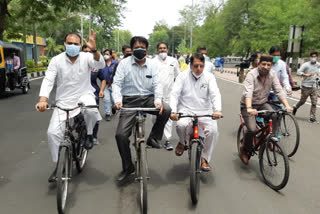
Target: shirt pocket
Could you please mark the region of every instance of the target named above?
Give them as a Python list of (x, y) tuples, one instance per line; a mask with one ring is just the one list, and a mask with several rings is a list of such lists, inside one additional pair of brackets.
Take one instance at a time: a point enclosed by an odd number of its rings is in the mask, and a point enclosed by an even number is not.
[(207, 99), (208, 97), (208, 84), (204, 83), (201, 83), (199, 87), (199, 97), (203, 99)]

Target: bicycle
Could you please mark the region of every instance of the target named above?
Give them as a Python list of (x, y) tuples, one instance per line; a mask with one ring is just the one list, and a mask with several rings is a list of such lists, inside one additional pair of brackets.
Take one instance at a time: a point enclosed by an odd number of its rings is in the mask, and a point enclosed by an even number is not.
[(147, 214), (148, 210), (147, 186), (147, 181), (149, 178), (148, 173), (148, 169), (146, 149), (147, 148), (145, 138), (145, 133), (144, 124), (146, 117), (145, 112), (154, 112), (160, 110), (156, 108), (129, 108), (121, 107), (120, 110), (123, 111), (136, 111), (136, 119), (135, 124), (133, 127), (133, 131), (134, 141), (133, 145), (135, 149), (136, 153), (135, 168), (135, 180), (139, 182), (140, 209), (143, 214)]
[(204, 138), (200, 136), (199, 135), (199, 123), (198, 118), (205, 117), (209, 117), (215, 119), (219, 119), (210, 115), (183, 115), (182, 113), (178, 113), (179, 115), (179, 119), (182, 118), (188, 117), (193, 118), (193, 134), (190, 139), (189, 141), (189, 145), (186, 146), (185, 149), (188, 149), (188, 153), (190, 164), (190, 191), (192, 203), (195, 204), (199, 201), (200, 186), (201, 163), (201, 157), (204, 144)]
[(82, 104), (78, 104), (78, 106), (73, 108), (63, 108), (53, 104), (48, 109), (53, 109), (57, 108), (65, 112), (66, 112), (66, 116), (64, 138), (59, 147), (59, 150), (57, 166), (56, 182), (57, 186), (57, 208), (59, 214), (64, 214), (65, 212), (67, 198), (68, 192), (68, 186), (69, 182), (72, 178), (73, 161), (75, 161), (76, 168), (79, 174), (81, 173), (86, 163), (88, 152), (89, 151), (84, 148), (84, 144), (86, 139), (87, 131), (85, 121), (82, 113), (78, 114), (75, 118), (70, 118), (70, 112), (75, 110), (79, 108), (83, 109), (92, 108), (98, 108), (98, 105), (91, 105), (85, 106)]
[[(289, 176), (289, 164), (288, 157), (285, 151), (282, 147), (282, 144), (279, 144), (279, 139), (272, 134), (272, 121), (270, 118), (268, 124), (257, 124), (258, 131), (254, 137), (254, 145), (252, 149), (248, 153), (249, 158), (257, 154), (256, 152), (259, 152), (259, 163), (260, 171), (262, 175), (264, 182), (271, 188), (277, 191), (285, 187), (288, 182)], [(238, 130), (237, 137), (237, 148), (240, 157), (240, 147), (244, 147), (244, 140), (245, 126), (244, 121), (240, 113), (240, 119), (241, 123)], [(273, 110), (275, 111), (265, 110), (257, 111), (259, 116), (264, 117), (269, 114), (276, 113), (277, 115), (281, 114), (286, 111), (281, 109), (279, 110)], [(272, 172), (280, 168), (282, 167), (285, 171), (281, 173), (274, 173)], [(278, 175), (281, 177), (278, 180), (276, 177), (276, 181), (272, 180)], [(270, 168), (270, 171), (267, 169)]]
[[(279, 115), (278, 119), (279, 123), (279, 126), (275, 133), (279, 138), (281, 144), (286, 151), (288, 156), (288, 157), (292, 157), (297, 151), (299, 146), (300, 140), (300, 130), (297, 119), (290, 113), (289, 113), (285, 111)], [(269, 104), (270, 104), (272, 108), (276, 110), (283, 109), (283, 106), (277, 98), (273, 93), (270, 93), (268, 100), (269, 99), (268, 105)]]

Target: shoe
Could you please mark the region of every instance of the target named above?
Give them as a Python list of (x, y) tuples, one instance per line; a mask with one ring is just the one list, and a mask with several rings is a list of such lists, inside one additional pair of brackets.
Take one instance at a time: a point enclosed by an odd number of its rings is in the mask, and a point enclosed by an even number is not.
[(112, 114), (115, 115), (116, 114), (116, 110), (113, 106), (112, 108)]
[(293, 108), (292, 114), (295, 116), (297, 111), (297, 109), (298, 108), (294, 107)]
[(246, 165), (248, 164), (249, 159), (247, 154), (243, 147), (240, 147), (240, 155), (239, 155), (242, 162)]
[(55, 168), (55, 169), (52, 173), (48, 179), (48, 182), (51, 183), (56, 182), (56, 178), (57, 180), (56, 176), (57, 168)]
[(111, 121), (111, 116), (107, 114), (105, 116), (106, 121)]
[(10, 92), (11, 91), (9, 87), (6, 87), (5, 90), (6, 92)]
[(311, 117), (309, 121), (312, 123), (320, 124), (319, 123), (316, 119), (311, 119)]
[(168, 141), (166, 141), (164, 145), (164, 148), (169, 151), (173, 150), (173, 145)]
[(89, 150), (93, 148), (93, 143), (94, 145), (93, 140), (93, 136), (91, 135), (87, 135), (86, 140), (84, 146), (85, 149)]
[(184, 144), (183, 146), (183, 144), (179, 142), (177, 146), (176, 145), (175, 153), (177, 156), (181, 156), (184, 152), (186, 149)]
[(154, 138), (150, 138), (150, 136), (147, 141), (147, 145), (153, 147), (151, 148), (155, 148), (160, 149), (161, 147), (160, 143)]
[(135, 172), (135, 169), (133, 163), (127, 170), (123, 170), (119, 175), (117, 179), (118, 182), (121, 182), (128, 178), (131, 174)]
[(97, 138), (93, 138), (93, 144), (95, 145), (99, 145), (99, 142)]
[(206, 159), (202, 158), (201, 159), (201, 170), (205, 172), (209, 172), (211, 170), (211, 166), (209, 164)]

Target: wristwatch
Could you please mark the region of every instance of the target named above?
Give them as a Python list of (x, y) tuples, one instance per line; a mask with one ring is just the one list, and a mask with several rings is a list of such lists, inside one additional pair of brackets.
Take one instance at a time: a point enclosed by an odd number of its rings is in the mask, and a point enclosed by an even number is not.
[(97, 49), (93, 50), (91, 50), (92, 53), (96, 53), (97, 51)]

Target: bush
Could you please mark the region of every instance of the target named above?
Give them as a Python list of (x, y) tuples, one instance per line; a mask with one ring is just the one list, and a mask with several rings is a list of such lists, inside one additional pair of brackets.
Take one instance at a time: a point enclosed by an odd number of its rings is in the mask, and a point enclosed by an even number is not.
[(48, 66), (48, 61), (47, 63), (48, 58), (45, 56), (40, 56), (40, 59), (43, 66)]
[(26, 63), (27, 68), (34, 68), (35, 66), (35, 64), (33, 60), (27, 60)]

